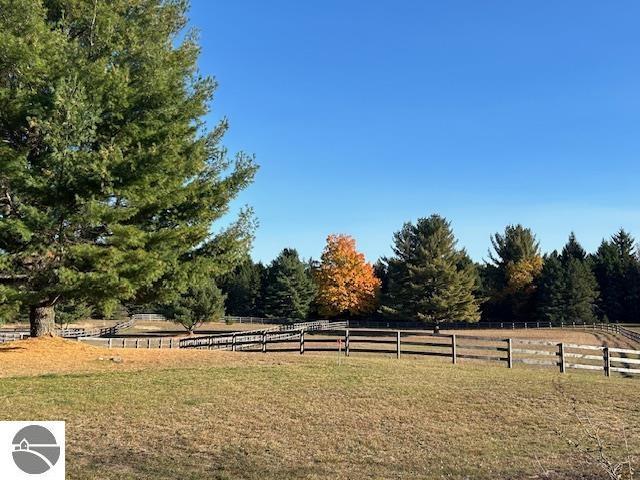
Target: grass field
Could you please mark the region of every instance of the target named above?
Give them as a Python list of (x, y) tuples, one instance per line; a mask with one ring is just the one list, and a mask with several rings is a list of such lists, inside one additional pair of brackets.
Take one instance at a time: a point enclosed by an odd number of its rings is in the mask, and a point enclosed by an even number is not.
[(67, 467), (69, 479), (188, 479), (391, 478), (484, 479), (507, 478), (608, 478), (570, 442), (577, 441), (585, 448), (593, 448), (575, 414), (589, 417), (606, 444), (606, 453), (621, 462), (628, 455), (640, 463), (640, 380), (583, 373), (562, 374), (547, 370), (464, 363), (455, 366), (443, 361), (423, 359), (350, 358), (337, 363), (337, 357), (166, 350), (102, 349), (56, 339), (18, 341), (0, 347), (2, 419), (65, 419), (67, 423)]

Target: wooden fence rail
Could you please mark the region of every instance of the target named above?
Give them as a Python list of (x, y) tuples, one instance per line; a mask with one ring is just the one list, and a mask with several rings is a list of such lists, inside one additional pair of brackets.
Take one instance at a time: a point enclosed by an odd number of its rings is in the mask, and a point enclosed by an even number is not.
[(120, 338), (90, 337), (77, 337), (77, 340), (91, 345), (109, 348), (123, 348), (146, 349), (178, 349), (179, 338), (173, 337), (149, 337), (143, 338), (139, 337), (135, 338), (124, 337)]
[(347, 327), (347, 322), (332, 322), (325, 320), (309, 322), (301, 322), (293, 324), (289, 324), (279, 325), (268, 329), (256, 330), (245, 332), (237, 332), (187, 338), (181, 339), (179, 343), (180, 348), (215, 349), (222, 349), (241, 350), (258, 348), (264, 352), (268, 338), (282, 340), (299, 337), (301, 331), (315, 331), (337, 329)]
[[(347, 356), (356, 353), (377, 354), (396, 357), (407, 356), (430, 356), (450, 358), (454, 364), (462, 359), (504, 363), (510, 369), (516, 363), (556, 368), (563, 374), (571, 369), (601, 371), (608, 377), (613, 372), (625, 374), (640, 374), (640, 350), (624, 349), (610, 347), (523, 339), (502, 338), (455, 334), (439, 334), (420, 331), (396, 330), (345, 329), (341, 331), (295, 331), (295, 337), (282, 338), (272, 332), (264, 332), (261, 337), (259, 349), (256, 341), (248, 340), (255, 347), (247, 351), (276, 352), (290, 352), (299, 351), (301, 355), (310, 352), (340, 352)], [(294, 343), (298, 343), (298, 348), (293, 347)]]
[(315, 352), (334, 352), (347, 356), (358, 354), (384, 355), (399, 358), (406, 356), (428, 356), (448, 358), (455, 364), (461, 360), (476, 360), (501, 363), (510, 368), (517, 364), (556, 368), (562, 373), (572, 370), (600, 371), (607, 376), (616, 373), (627, 375), (640, 375), (640, 350), (529, 339), (502, 338), (463, 334), (443, 334), (426, 332), (421, 330), (356, 329), (346, 328), (345, 322), (334, 322), (320, 321), (281, 326), (265, 330), (187, 338), (150, 338), (146, 339), (78, 337), (78, 340), (114, 348), (183, 348), (241, 350), (252, 352), (297, 352), (304, 354)]

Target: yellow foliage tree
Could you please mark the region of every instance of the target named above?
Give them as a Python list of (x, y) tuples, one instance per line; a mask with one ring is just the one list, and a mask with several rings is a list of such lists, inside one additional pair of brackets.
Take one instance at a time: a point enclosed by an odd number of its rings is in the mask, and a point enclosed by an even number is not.
[(543, 265), (543, 260), (541, 256), (535, 254), (535, 256), (517, 261), (508, 263), (506, 269), (507, 289), (509, 293), (515, 293), (519, 291), (526, 291), (530, 293), (535, 289), (534, 281), (542, 271)]
[(372, 265), (366, 262), (364, 254), (357, 252), (355, 239), (346, 235), (328, 235), (327, 244), (321, 257), (321, 263), (315, 274), (318, 291), (317, 300), (321, 314), (331, 316), (348, 313), (352, 315), (364, 314), (374, 311), (377, 306), (380, 285), (380, 281), (375, 275)]

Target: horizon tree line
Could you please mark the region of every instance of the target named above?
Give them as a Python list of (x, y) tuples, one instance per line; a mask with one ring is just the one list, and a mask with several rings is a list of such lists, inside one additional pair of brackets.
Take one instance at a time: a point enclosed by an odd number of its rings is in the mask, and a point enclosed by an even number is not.
[[(294, 318), (318, 318), (325, 316), (371, 317), (432, 323), (491, 321), (547, 321), (557, 324), (564, 322), (640, 322), (640, 256), (634, 239), (622, 228), (608, 240), (603, 240), (596, 252), (588, 254), (572, 232), (562, 250), (543, 254), (534, 232), (521, 225), (508, 225), (505, 230), (491, 236), (488, 260), (481, 263), (473, 262), (464, 249), (459, 249), (449, 221), (437, 214), (404, 225), (393, 237), (392, 255), (378, 260), (373, 267), (374, 276), (379, 280), (372, 306), (359, 311), (341, 310), (328, 311), (318, 308), (317, 299), (322, 289), (313, 273), (322, 262), (296, 260), (313, 287), (295, 294), (292, 298), (304, 298), (309, 307), (303, 310), (275, 311), (269, 301), (259, 295), (262, 282), (269, 283), (268, 276), (257, 273), (269, 271), (277, 260), (268, 266), (252, 262), (248, 256), (243, 264), (226, 277), (222, 289), (227, 296), (225, 306), (228, 314), (243, 316), (278, 316)], [(359, 289), (353, 284), (354, 293)]]
[(267, 266), (256, 264), (248, 257), (256, 226), (250, 207), (239, 212), (234, 223), (223, 229), (215, 228), (233, 200), (253, 181), (257, 168), (253, 156), (240, 152), (231, 157), (222, 142), (229, 125), (225, 118), (210, 126), (205, 123), (217, 85), (214, 79), (198, 72), (198, 37), (186, 31), (188, 3), (148, 0), (131, 9), (128, 0), (105, 2), (8, 2), (0, 17), (0, 35), (4, 49), (0, 59), (0, 301), (0, 322), (28, 317), (32, 336), (56, 335), (56, 324), (90, 316), (105, 318), (142, 308), (159, 309), (191, 331), (201, 322), (229, 313), (255, 312), (261, 315), (298, 318), (374, 316), (436, 323), (485, 319), (640, 322), (640, 261), (635, 240), (622, 229), (588, 255), (572, 234), (563, 250), (543, 255), (533, 231), (518, 224), (492, 236), (489, 260), (479, 265), (457, 243), (449, 222), (438, 214), (404, 225), (393, 237), (393, 254), (371, 265), (357, 249), (353, 237), (331, 234), (320, 260), (302, 261), (294, 248), (285, 249)]

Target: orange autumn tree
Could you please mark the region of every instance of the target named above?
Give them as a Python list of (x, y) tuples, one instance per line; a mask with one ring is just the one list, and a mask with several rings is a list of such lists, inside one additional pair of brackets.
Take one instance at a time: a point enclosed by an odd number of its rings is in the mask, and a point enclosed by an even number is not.
[(346, 235), (328, 235), (327, 244), (322, 254), (320, 264), (315, 273), (315, 277), (317, 285), (317, 301), (320, 313), (324, 315), (333, 316), (347, 313), (353, 315), (368, 313), (374, 311), (377, 306), (380, 281), (374, 274), (372, 265), (366, 262), (364, 254), (357, 252), (355, 239)]

